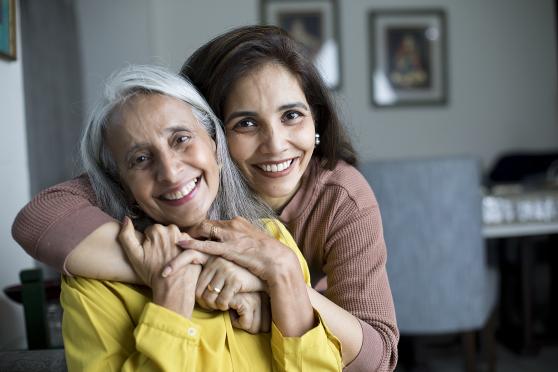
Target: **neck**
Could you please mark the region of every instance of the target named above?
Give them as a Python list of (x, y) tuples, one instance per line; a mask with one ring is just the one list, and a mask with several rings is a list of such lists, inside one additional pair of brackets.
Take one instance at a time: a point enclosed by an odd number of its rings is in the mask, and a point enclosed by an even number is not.
[(263, 197), (264, 201), (274, 210), (277, 215), (280, 215), (285, 206), (290, 202), (300, 187), (301, 183), (300, 181), (297, 186), (287, 195), (279, 197), (271, 197), (267, 196)]

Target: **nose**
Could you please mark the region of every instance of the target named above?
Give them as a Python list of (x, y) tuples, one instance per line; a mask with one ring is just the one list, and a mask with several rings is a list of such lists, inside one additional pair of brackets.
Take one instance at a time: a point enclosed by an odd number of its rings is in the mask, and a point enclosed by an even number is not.
[(159, 154), (159, 158), (157, 163), (156, 172), (156, 178), (158, 182), (173, 183), (177, 181), (182, 168), (182, 164), (178, 158), (172, 151), (166, 151)]
[(261, 149), (263, 153), (274, 154), (278, 154), (282, 152), (287, 149), (288, 145), (288, 135), (287, 131), (280, 125), (277, 126), (271, 126), (264, 132), (261, 145)]

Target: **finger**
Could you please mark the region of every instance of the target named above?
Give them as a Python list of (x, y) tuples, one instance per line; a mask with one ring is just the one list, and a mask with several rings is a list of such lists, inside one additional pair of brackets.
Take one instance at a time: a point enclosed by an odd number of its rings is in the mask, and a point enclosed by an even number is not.
[(214, 280), (213, 278), (212, 282), (207, 285), (207, 289), (203, 293), (202, 297), (209, 306), (213, 309), (221, 310), (223, 311), (229, 309), (228, 302), (225, 307), (221, 306), (220, 308), (216, 303), (216, 299), (223, 290), (224, 282), (219, 282)]
[(216, 241), (221, 241), (222, 237), (223, 228), (224, 226), (223, 221), (206, 220), (194, 227), (189, 230), (190, 235), (196, 238), (201, 239), (206, 239)]
[[(220, 256), (224, 258), (228, 259), (232, 261), (231, 257), (238, 255), (234, 253), (235, 245), (229, 245), (225, 243), (210, 241), (203, 241), (195, 239), (189, 239), (191, 240), (180, 241), (176, 244), (179, 246), (186, 249), (192, 249), (208, 254), (216, 256)], [(229, 250), (225, 248), (230, 246), (232, 248)]]
[(240, 286), (236, 282), (232, 282), (234, 283), (225, 282), (224, 286), (219, 294), (215, 300), (215, 305), (216, 303), (217, 308), (223, 311), (230, 307), (230, 303), (233, 298), (240, 290)]
[(121, 229), (118, 235), (118, 240), (129, 258), (131, 259), (140, 260), (143, 255), (143, 249), (141, 244), (135, 234), (135, 231), (133, 223), (128, 216), (124, 216), (123, 223)]
[(195, 264), (202, 265), (206, 263), (209, 257), (208, 255), (198, 251), (190, 249), (186, 249), (166, 264), (161, 274), (163, 277), (167, 277), (173, 273), (178, 271), (186, 266), (190, 264)]
[(231, 323), (236, 327), (248, 331), (252, 328), (253, 318), (253, 312), (248, 308), (251, 307), (246, 304), (246, 296), (236, 296), (231, 303), (231, 307), (236, 311), (237, 315), (236, 319), (231, 318)]
[[(216, 268), (212, 264), (213, 260), (210, 256), (201, 273), (198, 279), (196, 290), (196, 296), (202, 297), (204, 292), (207, 290), (207, 286), (211, 281), (216, 272)], [(204, 254), (201, 251), (200, 254)]]

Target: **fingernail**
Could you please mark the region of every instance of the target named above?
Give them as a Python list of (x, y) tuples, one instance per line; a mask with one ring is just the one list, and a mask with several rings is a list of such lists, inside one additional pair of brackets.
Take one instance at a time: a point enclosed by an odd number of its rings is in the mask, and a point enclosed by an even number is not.
[(170, 266), (166, 266), (168, 267), (165, 267), (162, 273), (162, 277), (166, 278), (172, 271), (172, 268)]
[(181, 240), (177, 242), (177, 246), (178, 245), (182, 247), (186, 247), (188, 245), (189, 241), (190, 240)]

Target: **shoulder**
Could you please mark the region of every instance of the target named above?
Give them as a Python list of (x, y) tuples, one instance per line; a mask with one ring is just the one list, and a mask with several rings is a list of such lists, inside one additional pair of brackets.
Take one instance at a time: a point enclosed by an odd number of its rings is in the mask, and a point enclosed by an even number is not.
[(332, 170), (325, 169), (317, 164), (316, 177), (317, 190), (320, 195), (316, 202), (322, 203), (327, 200), (338, 203), (342, 202), (360, 210), (368, 208), (373, 208), (377, 207), (377, 202), (371, 187), (367, 181), (357, 168), (340, 160)]
[(90, 204), (96, 204), (96, 198), (95, 193), (90, 183), (89, 178), (85, 173), (75, 178), (58, 184), (57, 184), (46, 189), (37, 194), (33, 199), (32, 202), (39, 203), (48, 203), (49, 201), (58, 202), (58, 200), (62, 200), (66, 202), (71, 202), (72, 200), (81, 201), (87, 200)]

